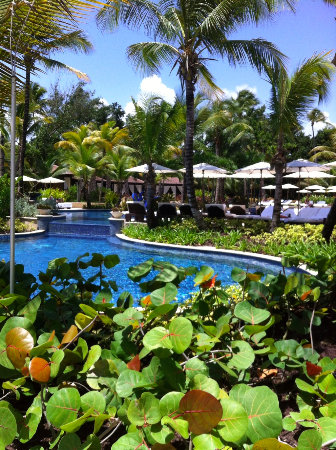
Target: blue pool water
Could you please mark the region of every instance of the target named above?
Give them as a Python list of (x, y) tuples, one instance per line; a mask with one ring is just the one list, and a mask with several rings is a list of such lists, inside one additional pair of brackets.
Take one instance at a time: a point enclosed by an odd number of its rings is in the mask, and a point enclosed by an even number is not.
[[(230, 274), (234, 267), (240, 267), (250, 272), (259, 271), (265, 273), (277, 274), (281, 269), (280, 265), (266, 261), (258, 261), (250, 258), (234, 257), (225, 255), (205, 254), (201, 252), (197, 252), (178, 250), (163, 250), (159, 248), (152, 248), (139, 244), (126, 243), (115, 237), (108, 238), (88, 237), (46, 236), (42, 237), (16, 240), (16, 262), (25, 265), (25, 272), (31, 273), (37, 277), (40, 271), (45, 271), (50, 260), (61, 257), (66, 257), (72, 262), (80, 255), (87, 253), (118, 254), (121, 263), (109, 271), (104, 269), (109, 279), (116, 281), (119, 287), (118, 293), (114, 294), (115, 299), (124, 290), (129, 290), (137, 301), (145, 295), (140, 292), (139, 287), (127, 277), (127, 271), (130, 266), (136, 265), (150, 258), (162, 261), (168, 261), (179, 267), (197, 266), (199, 268), (203, 265), (211, 266), (224, 285), (233, 284)], [(188, 297), (190, 292), (195, 290), (192, 278), (188, 277), (180, 286), (178, 299), (181, 303)], [(9, 242), (0, 242), (0, 259), (9, 260)], [(83, 272), (87, 277), (96, 273), (97, 268), (90, 268)], [(152, 278), (154, 274), (149, 274), (148, 279)]]
[(98, 211), (100, 210), (94, 211), (95, 210), (88, 211), (82, 210), (76, 211), (64, 210), (59, 213), (66, 216), (64, 220), (69, 223), (80, 224), (92, 224), (109, 225), (108, 219), (112, 217), (109, 211)]

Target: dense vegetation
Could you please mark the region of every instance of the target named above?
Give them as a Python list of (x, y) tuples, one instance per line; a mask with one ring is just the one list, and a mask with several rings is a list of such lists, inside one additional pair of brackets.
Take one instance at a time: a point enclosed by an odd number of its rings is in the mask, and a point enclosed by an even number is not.
[[(144, 297), (135, 300), (128, 291), (111, 300), (117, 285), (109, 276), (117, 273), (118, 256), (93, 254), (89, 260), (87, 254), (70, 263), (64, 257), (50, 262), (47, 270), (36, 279), (17, 265), (15, 294), (8, 294), (9, 264), (0, 263), (1, 299), (0, 362), (3, 393), (0, 406), (0, 444), (2, 448), (40, 450), (44, 448), (73, 449), (150, 449), (156, 450), (217, 449), (289, 449), (284, 440), (302, 450), (331, 446), (335, 441), (336, 428), (335, 403), (336, 384), (333, 374), (336, 368), (335, 342), (331, 330), (334, 317), (332, 303), (335, 287), (334, 269), (335, 257), (310, 259), (318, 275), (297, 272), (287, 273), (285, 268), (276, 276), (233, 269), (232, 278), (240, 289), (221, 286), (210, 266), (179, 268), (167, 262), (147, 261), (128, 270), (129, 283), (139, 283)], [(188, 276), (193, 277), (196, 291), (183, 306), (176, 303), (180, 283)], [(86, 277), (88, 267), (96, 271), (94, 276)], [(286, 267), (293, 263), (287, 258), (282, 261)]]

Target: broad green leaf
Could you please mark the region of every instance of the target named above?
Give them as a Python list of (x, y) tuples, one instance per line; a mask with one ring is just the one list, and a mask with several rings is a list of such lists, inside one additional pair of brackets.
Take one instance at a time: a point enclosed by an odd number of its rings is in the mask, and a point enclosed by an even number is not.
[(77, 419), (77, 415), (80, 408), (80, 396), (76, 388), (63, 388), (56, 392), (49, 400), (47, 404), (46, 411), (47, 418), (51, 424), (58, 428)]
[(151, 361), (149, 366), (148, 366), (142, 370), (143, 382), (147, 385), (153, 385), (153, 388), (164, 376), (164, 372), (160, 366), (161, 361), (158, 357), (154, 356)]
[(12, 444), (17, 432), (17, 424), (14, 416), (11, 411), (7, 408), (0, 407), (0, 444), (4, 449), (8, 445)]
[(267, 301), (267, 298), (269, 294), (269, 290), (267, 286), (265, 284), (258, 282), (252, 281), (249, 285), (248, 293), (251, 298), (257, 300), (264, 299), (264, 301)]
[[(88, 326), (92, 321), (93, 319), (85, 314), (79, 313), (75, 316), (75, 322), (78, 328), (81, 330)], [(87, 328), (86, 329), (87, 332), (91, 331), (94, 325), (94, 322), (92, 325)]]
[(285, 417), (283, 420), (283, 428), (288, 431), (292, 431), (296, 429), (296, 422), (293, 418), (289, 417)]
[(327, 394), (327, 395), (336, 393), (336, 380), (332, 374), (328, 374), (328, 375), (320, 377), (318, 381), (318, 386), (321, 391), (325, 394)]
[(291, 275), (287, 278), (287, 282), (285, 286), (284, 293), (286, 295), (291, 291), (298, 285), (299, 281), (296, 275), (294, 274), (292, 275)]
[(196, 435), (207, 434), (214, 428), (215, 428), (222, 418), (223, 411), (220, 402), (212, 395), (200, 390), (191, 390), (184, 395), (180, 402), (179, 408), (183, 415), (183, 419), (187, 421), (189, 425), (189, 430)]
[(25, 443), (29, 441), (35, 434), (36, 432), (41, 419), (42, 418), (37, 415), (33, 414), (27, 414), (23, 422), (20, 423), (18, 431), (19, 435), (19, 439), (21, 443)]
[(247, 434), (248, 438), (254, 443), (262, 439), (278, 437), (282, 429), (282, 415), (279, 406), (277, 395), (271, 391), (268, 387), (264, 386), (260, 387), (256, 387), (247, 391), (242, 400), (242, 404), (248, 416), (249, 420)]
[(81, 445), (81, 441), (79, 437), (74, 433), (70, 433), (72, 434), (67, 434), (61, 438), (59, 445), (58, 450), (75, 450), (79, 449)]
[(155, 281), (159, 281), (161, 282), (168, 283), (172, 281), (177, 277), (179, 269), (174, 265), (168, 262), (164, 262), (158, 261), (153, 265), (153, 269), (161, 272), (155, 277)]
[(194, 437), (192, 441), (194, 445), (194, 450), (215, 450), (223, 448), (223, 444), (220, 438), (220, 437), (216, 431), (212, 431), (211, 433), (207, 434), (202, 434), (195, 437)]
[(146, 334), (143, 339), (143, 345), (150, 350), (151, 350), (162, 347), (170, 349), (174, 348), (173, 347), (171, 340), (169, 339), (169, 335), (170, 335), (169, 331), (163, 327), (159, 326), (161, 327), (156, 327), (152, 329), (147, 333)]
[(195, 358), (187, 361), (185, 365), (185, 370), (187, 378), (191, 380), (197, 375), (200, 374), (205, 375), (209, 375), (209, 370), (206, 364), (202, 361), (197, 358)]
[(32, 323), (34, 323), (36, 319), (37, 312), (40, 306), (41, 302), (39, 295), (25, 305), (17, 314), (19, 316), (23, 316), (27, 319)]
[(298, 388), (303, 391), (312, 394), (318, 395), (318, 393), (311, 384), (308, 383), (300, 379), (296, 379), (295, 382)]
[(110, 269), (114, 267), (121, 262), (118, 255), (108, 255), (104, 257), (104, 266), (108, 269)]
[(124, 311), (124, 312), (120, 314), (116, 314), (113, 318), (113, 321), (120, 326), (124, 327), (125, 328), (129, 326), (130, 324), (133, 328), (137, 328), (139, 326), (139, 322), (143, 317), (142, 313), (134, 308), (129, 308)]
[(298, 440), (298, 450), (320, 450), (322, 445), (322, 434), (315, 430), (308, 430), (302, 432)]
[(167, 283), (164, 287), (156, 290), (151, 293), (150, 297), (152, 302), (154, 306), (158, 306), (171, 303), (175, 298), (176, 297), (178, 292), (176, 287), (175, 285), (171, 283)]
[(270, 312), (266, 310), (253, 307), (248, 301), (244, 301), (237, 304), (234, 311), (235, 316), (253, 325), (256, 325), (266, 320), (270, 317)]
[(169, 338), (172, 344), (172, 348), (176, 353), (180, 354), (184, 352), (189, 346), (191, 342), (192, 337), (193, 329), (191, 322), (187, 319), (182, 317), (178, 317), (180, 318), (173, 319), (170, 324), (169, 329)]
[(128, 270), (127, 274), (130, 279), (135, 282), (137, 282), (148, 275), (152, 268), (154, 262), (153, 258), (148, 260), (136, 266), (130, 267)]
[(163, 316), (164, 315), (171, 311), (171, 310), (175, 308), (175, 305), (169, 304), (164, 304), (157, 307), (149, 314), (148, 319), (149, 320), (151, 320), (157, 317)]
[(60, 365), (60, 364), (64, 358), (64, 351), (59, 349), (52, 354), (50, 366), (51, 372), (50, 371), (50, 376), (53, 378), (57, 376), (59, 371)]
[(184, 439), (188, 439), (189, 435), (188, 426), (188, 422), (185, 420), (178, 418), (164, 416), (161, 421), (162, 425), (168, 424), (166, 425), (168, 425), (174, 430), (181, 435)]
[(261, 333), (261, 332), (265, 331), (273, 325), (275, 321), (275, 317), (273, 316), (271, 316), (271, 317), (267, 324), (263, 325), (245, 325), (244, 329), (247, 334), (251, 336), (257, 333)]
[(245, 271), (242, 269), (238, 268), (234, 268), (231, 273), (231, 276), (232, 280), (239, 283), (245, 280), (247, 275), (246, 271)]
[(96, 416), (104, 413), (106, 408), (106, 400), (102, 393), (94, 391), (91, 391), (81, 396), (81, 408), (84, 413), (86, 412), (92, 408), (94, 408), (94, 413), (91, 415)]
[(198, 374), (190, 381), (189, 388), (193, 390), (199, 390), (204, 391), (212, 395), (216, 398), (218, 398), (220, 391), (220, 389), (218, 383), (214, 380), (213, 379), (201, 374)]
[(164, 371), (165, 379), (175, 391), (181, 391), (185, 390), (186, 384), (186, 377), (185, 373), (182, 369), (178, 362), (170, 358), (162, 358), (160, 364), (163, 371)]
[(243, 400), (247, 392), (251, 390), (252, 389), (251, 387), (246, 385), (247, 384), (237, 384), (230, 390), (229, 395), (229, 397), (230, 399), (235, 401), (238, 403), (243, 404)]
[(223, 415), (219, 424), (217, 428), (220, 435), (225, 441), (233, 442), (237, 442), (247, 433), (248, 425), (248, 417), (242, 405), (230, 399), (222, 399), (221, 403), (223, 410)]
[(322, 439), (322, 444), (329, 441), (330, 440), (334, 439), (336, 436), (336, 421), (333, 419), (329, 417), (324, 417), (317, 419), (317, 423), (316, 421), (318, 431), (321, 433)]
[(95, 345), (91, 347), (86, 361), (83, 368), (79, 373), (85, 373), (97, 362), (101, 355), (101, 348), (99, 345)]
[(31, 350), (29, 355), (31, 358), (35, 356), (40, 356), (47, 352), (47, 350), (53, 346), (54, 345), (53, 341), (48, 341), (44, 343), (35, 347)]
[(174, 414), (178, 411), (179, 411), (179, 404), (184, 395), (183, 393), (179, 392), (169, 392), (169, 393), (163, 396), (160, 400), (159, 409), (160, 407), (160, 412), (162, 416), (168, 416)]
[(84, 314), (88, 316), (92, 319), (95, 318), (98, 313), (95, 309), (88, 305), (84, 304), (81, 304), (79, 305)]
[(77, 419), (73, 421), (61, 426), (62, 430), (68, 433), (73, 433), (79, 430), (80, 428), (88, 419), (94, 412), (94, 408), (92, 408), (88, 410), (82, 415)]
[(97, 436), (90, 434), (92, 435), (89, 435), (85, 442), (80, 446), (78, 450), (101, 450), (101, 445), (99, 440)]
[(111, 302), (112, 298), (112, 294), (110, 290), (106, 289), (102, 289), (97, 295), (95, 299), (95, 304), (99, 304), (101, 308), (102, 307), (106, 304), (107, 305)]
[(110, 419), (112, 415), (108, 414), (98, 414), (100, 415), (95, 415), (94, 420), (94, 434), (98, 433), (98, 432), (105, 421)]
[(136, 371), (128, 369), (125, 369), (120, 375), (117, 381), (116, 387), (116, 391), (119, 396), (122, 397), (128, 397), (132, 394), (133, 390), (140, 381), (142, 378), (142, 374)]
[(197, 273), (194, 279), (194, 286), (200, 285), (201, 284), (207, 281), (211, 278), (212, 278), (214, 274), (214, 270), (210, 267), (206, 266), (201, 266), (200, 270)]
[[(174, 437), (175, 435), (169, 427), (160, 423), (158, 423), (151, 426), (151, 435), (155, 440), (157, 443), (162, 444), (166, 444), (170, 442)], [(155, 448), (154, 446), (153, 449)], [(155, 447), (158, 448), (160, 447)]]
[(128, 433), (120, 438), (112, 445), (111, 450), (148, 450), (148, 449), (147, 445), (143, 444), (143, 440), (140, 436), (139, 433)]
[(159, 400), (152, 394), (148, 392), (144, 392), (139, 399), (132, 400), (128, 408), (127, 413), (128, 418), (131, 423), (137, 426), (142, 426), (145, 424), (154, 424), (159, 422), (161, 418), (161, 415), (159, 407)]
[(238, 369), (248, 369), (254, 361), (255, 355), (252, 348), (248, 342), (242, 341), (231, 341), (231, 347), (233, 351), (232, 358), (228, 362), (228, 367), (234, 367)]

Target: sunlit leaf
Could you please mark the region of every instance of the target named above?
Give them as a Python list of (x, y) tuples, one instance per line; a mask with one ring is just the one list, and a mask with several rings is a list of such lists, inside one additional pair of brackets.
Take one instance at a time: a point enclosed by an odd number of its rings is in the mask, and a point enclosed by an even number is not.
[(34, 340), (31, 334), (24, 328), (17, 327), (10, 330), (6, 335), (5, 341), (6, 345), (6, 352), (9, 359), (11, 361), (15, 368), (20, 369), (24, 366), (26, 357), (29, 356), (30, 351), (34, 346)]
[(34, 357), (31, 361), (29, 366), (29, 370), (31, 375), (35, 381), (37, 381), (41, 383), (45, 383), (49, 381), (50, 377), (50, 371), (51, 373), (50, 364), (46, 360), (38, 357)]

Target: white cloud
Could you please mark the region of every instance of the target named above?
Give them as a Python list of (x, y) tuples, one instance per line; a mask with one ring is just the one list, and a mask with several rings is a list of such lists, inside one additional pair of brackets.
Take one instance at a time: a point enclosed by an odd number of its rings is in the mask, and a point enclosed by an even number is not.
[(252, 87), (247, 84), (242, 84), (244, 85), (237, 85), (235, 88), (235, 90), (231, 90), (224, 88), (222, 89), (226, 97), (232, 98), (236, 99), (238, 95), (239, 92), (243, 90), (247, 90), (251, 92), (256, 95), (257, 95), (257, 87)]
[[(139, 101), (142, 95), (157, 95), (163, 98), (163, 99), (171, 104), (174, 104), (176, 95), (174, 89), (168, 87), (163, 83), (161, 78), (156, 75), (152, 75), (154, 76), (147, 77), (142, 80), (140, 84), (140, 91), (137, 96), (137, 100)], [(125, 115), (134, 113), (134, 107), (132, 102), (128, 102), (125, 107)]]
[(109, 105), (108, 101), (104, 98), (100, 98), (100, 104), (101, 102), (104, 106), (108, 106)]
[[(326, 117), (326, 123), (320, 122), (315, 123), (314, 125), (314, 129), (315, 137), (319, 130), (321, 130), (327, 126), (328, 124), (333, 126), (336, 127), (336, 123), (330, 121), (330, 116), (329, 112), (325, 111), (323, 111), (323, 113)], [(304, 131), (305, 135), (309, 135), (312, 136), (312, 132), (311, 123), (309, 122), (305, 122), (303, 126), (303, 133)]]

